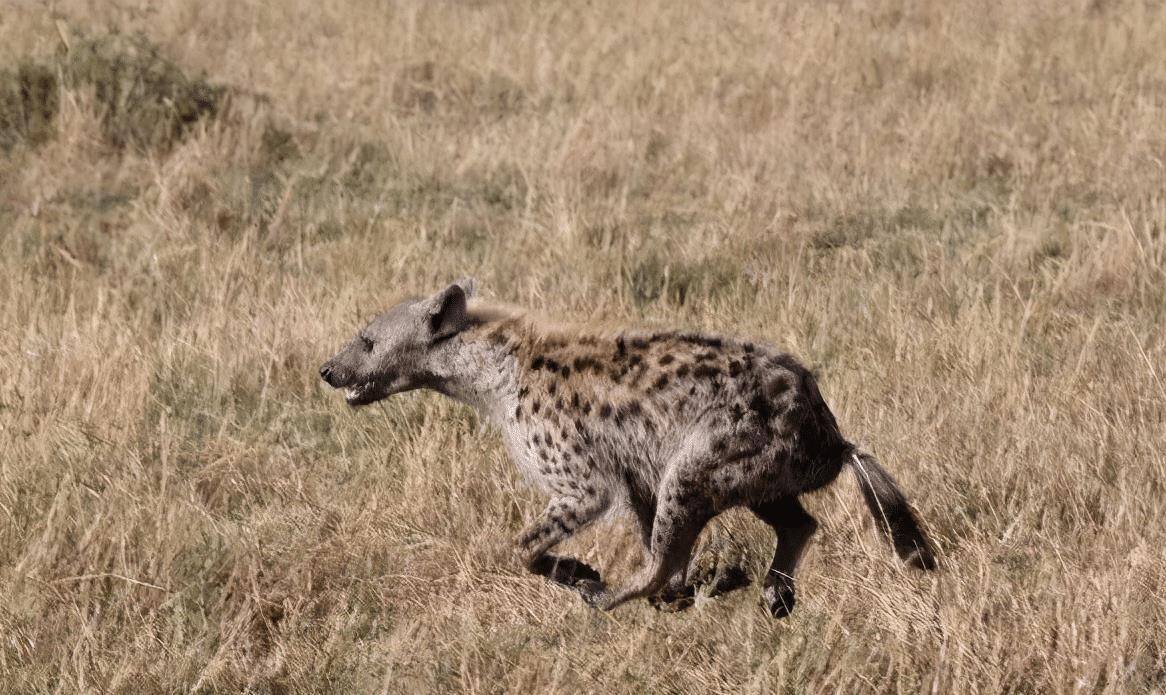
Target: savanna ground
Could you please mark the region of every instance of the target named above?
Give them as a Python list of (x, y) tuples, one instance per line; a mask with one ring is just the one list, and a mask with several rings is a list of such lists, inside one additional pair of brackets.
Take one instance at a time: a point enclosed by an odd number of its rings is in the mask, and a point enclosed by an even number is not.
[[(13, 692), (362, 692), (366, 691), (573, 692), (1163, 692), (1166, 669), (1166, 7), (1154, 2), (489, 3), (331, 1), (158, 3), (6, 0), (0, 16), (0, 691)], [(606, 616), (515, 566), (508, 543), (543, 502), (519, 480), (494, 434), (481, 431), (468, 409), (419, 393), (352, 413), (317, 378), (317, 365), (379, 307), (468, 273), (487, 295), (527, 305), (548, 316), (730, 331), (778, 342), (814, 367), (845, 431), (872, 448), (899, 478), (942, 548), (940, 573), (905, 571), (875, 535), (850, 478), (807, 502), (824, 524), (802, 569), (798, 610), (784, 622), (767, 618), (754, 587), (671, 615), (637, 602)], [(610, 521), (570, 543), (590, 563), (626, 575), (640, 553), (621, 521)], [(755, 580), (771, 553), (771, 533), (746, 514), (731, 514), (720, 532), (747, 551)]]

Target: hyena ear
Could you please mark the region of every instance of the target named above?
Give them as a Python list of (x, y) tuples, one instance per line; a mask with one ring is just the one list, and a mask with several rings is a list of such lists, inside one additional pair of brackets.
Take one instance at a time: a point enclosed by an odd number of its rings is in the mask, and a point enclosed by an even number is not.
[(472, 295), (473, 289), (473, 281), (467, 279), (457, 281), (435, 295), (429, 300), (427, 311), (431, 340), (435, 342), (446, 339), (462, 331), (468, 325), (467, 308), (467, 296)]
[(474, 297), (476, 294), (476, 281), (470, 277), (465, 277), (455, 280), (453, 284), (461, 287), (464, 293), (467, 298)]

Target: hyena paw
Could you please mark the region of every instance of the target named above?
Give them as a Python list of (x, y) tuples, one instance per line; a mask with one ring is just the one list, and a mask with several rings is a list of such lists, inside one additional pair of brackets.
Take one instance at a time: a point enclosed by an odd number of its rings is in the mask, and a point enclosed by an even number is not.
[(796, 602), (793, 584), (777, 583), (779, 584), (768, 585), (763, 588), (762, 595), (763, 601), (773, 618), (784, 618), (792, 612)]
[(581, 579), (575, 583), (573, 587), (588, 605), (594, 608), (600, 609), (604, 609), (608, 596), (607, 587), (597, 578), (593, 579)]
[(687, 609), (695, 604), (696, 587), (691, 584), (678, 587), (669, 586), (655, 595), (648, 597), (649, 604), (658, 611), (665, 612), (679, 612)]

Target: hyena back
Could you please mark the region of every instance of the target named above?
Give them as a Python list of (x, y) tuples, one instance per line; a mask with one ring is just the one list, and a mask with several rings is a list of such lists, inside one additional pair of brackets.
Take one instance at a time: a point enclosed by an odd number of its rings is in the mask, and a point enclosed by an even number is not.
[[(695, 540), (707, 522), (725, 509), (745, 505), (775, 530), (778, 543), (762, 592), (773, 616), (787, 615), (794, 605), (794, 570), (817, 524), (797, 497), (831, 483), (845, 465), (853, 468), (869, 510), (900, 556), (919, 569), (935, 568), (933, 550), (895, 481), (870, 454), (861, 451), (843, 437), (810, 372), (792, 357), (765, 344), (689, 332), (663, 331), (604, 333), (576, 327), (548, 327), (518, 311), (467, 302), (473, 285), (462, 280), (431, 297), (402, 303), (375, 319), (320, 369), (322, 378), (335, 388), (347, 388), (347, 402), (357, 407), (409, 389), (431, 388), (470, 405), (501, 431), (507, 450), (527, 479), (551, 496), (544, 514), (517, 539), (518, 554), (526, 568), (579, 591), (590, 604), (609, 610), (628, 600), (676, 590), (684, 585), (684, 573)], [(579, 561), (550, 554), (556, 545), (615, 506), (629, 510), (638, 525), (646, 561), (634, 578), (619, 588), (605, 585), (596, 571)]]

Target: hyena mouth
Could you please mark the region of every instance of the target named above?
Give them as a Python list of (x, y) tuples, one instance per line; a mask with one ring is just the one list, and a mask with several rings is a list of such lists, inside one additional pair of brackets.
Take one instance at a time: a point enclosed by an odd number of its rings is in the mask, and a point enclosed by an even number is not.
[(367, 381), (348, 388), (345, 395), (346, 401), (349, 405), (355, 407), (369, 404), (378, 400), (382, 397), (383, 389), (379, 388), (377, 383), (373, 381)]

